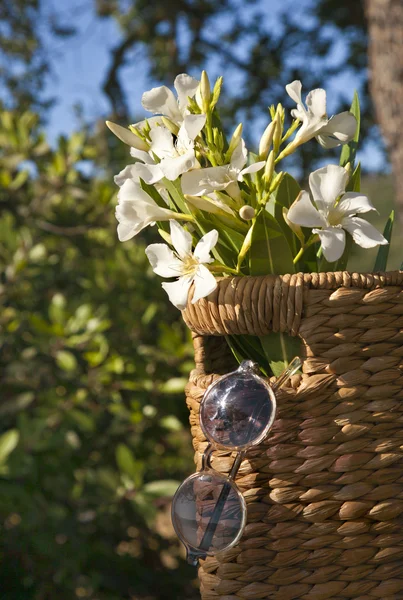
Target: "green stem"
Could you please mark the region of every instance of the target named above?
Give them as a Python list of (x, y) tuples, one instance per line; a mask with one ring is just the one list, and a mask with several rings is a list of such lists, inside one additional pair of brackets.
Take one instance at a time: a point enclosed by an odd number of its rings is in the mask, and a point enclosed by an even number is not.
[(187, 221), (196, 222), (196, 220), (194, 216), (190, 214), (182, 213), (175, 213), (175, 219), (178, 220), (182, 220)]
[(300, 250), (299, 251), (293, 260), (294, 265), (295, 264), (299, 261), (303, 254), (305, 250), (306, 246), (301, 246)]
[(226, 266), (221, 264), (217, 265), (209, 265), (208, 269), (212, 272), (224, 272), (230, 274), (232, 274), (238, 276), (243, 276), (243, 272), (242, 274), (241, 271)]
[(313, 235), (308, 239), (307, 243), (302, 245), (299, 251), (293, 260), (294, 265), (295, 264), (300, 260), (304, 253), (306, 249), (316, 242), (318, 240), (318, 236), (317, 235)]

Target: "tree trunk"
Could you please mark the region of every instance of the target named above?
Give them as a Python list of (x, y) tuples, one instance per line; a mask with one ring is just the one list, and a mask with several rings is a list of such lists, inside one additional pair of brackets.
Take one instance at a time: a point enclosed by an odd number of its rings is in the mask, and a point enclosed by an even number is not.
[(370, 86), (377, 117), (389, 151), (393, 171), (395, 188), (395, 202), (400, 224), (403, 224), (403, 0), (365, 0), (365, 11), (368, 24), (369, 40)]

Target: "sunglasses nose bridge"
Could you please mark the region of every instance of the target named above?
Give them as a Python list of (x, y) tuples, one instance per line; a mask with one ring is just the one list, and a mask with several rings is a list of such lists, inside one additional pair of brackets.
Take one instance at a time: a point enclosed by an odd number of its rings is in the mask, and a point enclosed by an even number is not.
[(210, 460), (211, 462), (211, 455), (214, 449), (211, 443), (212, 442), (209, 442), (204, 451), (202, 457), (202, 470), (206, 470), (211, 467)]

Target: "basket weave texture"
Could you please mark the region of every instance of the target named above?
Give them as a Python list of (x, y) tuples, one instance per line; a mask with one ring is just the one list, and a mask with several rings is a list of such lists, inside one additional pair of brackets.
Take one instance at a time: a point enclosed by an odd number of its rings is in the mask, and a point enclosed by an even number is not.
[[(270, 331), (282, 331), (303, 338), (303, 375), (294, 377), (278, 394), (278, 413), (268, 439), (246, 455), (236, 481), (246, 500), (248, 509), (247, 527), (239, 544), (226, 552), (202, 562), (199, 572), (202, 600), (226, 600), (263, 599), (288, 600), (403, 599), (403, 273), (355, 274), (343, 272), (271, 277), (224, 278), (208, 298), (189, 305), (183, 313), (184, 321), (193, 332), (196, 368), (192, 371), (186, 392), (198, 469), (207, 443), (199, 425), (198, 414), (200, 401), (208, 385), (220, 375), (237, 367), (222, 336), (228, 334), (268, 335)], [(211, 465), (219, 472), (228, 473), (233, 460), (227, 451), (214, 451)]]

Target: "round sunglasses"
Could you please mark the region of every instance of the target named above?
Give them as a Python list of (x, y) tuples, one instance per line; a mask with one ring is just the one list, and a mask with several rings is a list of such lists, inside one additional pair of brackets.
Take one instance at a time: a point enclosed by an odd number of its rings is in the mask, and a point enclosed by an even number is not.
[[(270, 384), (260, 376), (258, 366), (250, 360), (243, 361), (237, 370), (221, 377), (208, 387), (201, 402), (199, 417), (201, 427), (208, 441), (208, 445), (203, 455), (201, 470), (187, 478), (180, 486), (174, 496), (172, 504), (172, 520), (174, 529), (186, 548), (188, 562), (196, 566), (199, 559), (214, 555), (235, 545), (241, 537), (246, 523), (247, 513), (246, 503), (234, 480), (248, 449), (257, 445), (266, 438), (275, 418), (276, 408), (276, 392), (301, 366), (301, 360), (296, 356), (274, 384)], [(210, 461), (213, 449), (224, 449), (237, 452), (228, 477), (211, 468)]]

